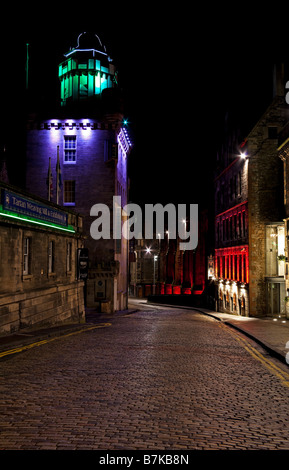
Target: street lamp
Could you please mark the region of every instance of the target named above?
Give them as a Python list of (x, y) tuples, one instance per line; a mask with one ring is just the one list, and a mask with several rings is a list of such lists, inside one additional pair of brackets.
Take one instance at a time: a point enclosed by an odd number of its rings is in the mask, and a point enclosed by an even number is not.
[[(187, 227), (187, 223), (186, 219), (183, 219), (182, 221), (184, 229), (184, 235), (183, 233), (184, 237), (185, 238), (187, 234), (186, 231)], [(185, 248), (182, 250), (185, 251)]]
[(244, 160), (248, 160), (249, 159), (249, 155), (245, 152), (240, 152), (239, 157)]
[[(158, 258), (158, 256), (157, 255), (153, 255), (153, 294), (155, 294), (155, 264)], [(151, 247), (146, 247), (145, 252), (146, 250), (146, 254), (151, 255), (153, 251), (158, 251), (154, 249), (152, 250)]]

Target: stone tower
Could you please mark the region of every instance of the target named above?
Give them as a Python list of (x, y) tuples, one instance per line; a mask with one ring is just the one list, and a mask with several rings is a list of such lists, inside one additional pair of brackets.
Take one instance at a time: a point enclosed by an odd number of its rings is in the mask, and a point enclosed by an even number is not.
[(97, 204), (103, 204), (113, 213), (115, 196), (120, 196), (116, 201), (121, 201), (118, 211), (127, 204), (128, 192), (127, 161), (131, 146), (123, 116), (121, 95), (116, 82), (116, 72), (111, 60), (97, 35), (83, 32), (77, 39), (77, 46), (64, 55), (65, 60), (59, 65), (60, 93), (60, 104), (55, 110), (43, 110), (37, 113), (31, 113), (28, 120), (27, 137), (27, 153), (26, 188), (33, 193), (48, 198), (47, 179), (49, 156), (51, 160), (52, 184), (51, 200), (62, 206), (67, 206), (83, 215), (85, 242), (89, 255), (89, 273), (86, 285), (86, 296), (87, 306), (107, 311), (121, 310), (127, 307), (128, 248), (126, 239), (114, 240), (112, 236), (108, 239), (92, 239), (90, 228), (95, 219), (91, 214), (91, 208)]

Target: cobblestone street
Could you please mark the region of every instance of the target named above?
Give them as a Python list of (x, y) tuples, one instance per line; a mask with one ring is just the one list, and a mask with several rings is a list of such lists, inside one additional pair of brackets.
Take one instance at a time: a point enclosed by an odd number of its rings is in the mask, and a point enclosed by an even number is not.
[[(1, 375), (0, 450), (163, 450), (289, 449), (289, 418), (288, 385), (272, 372), (274, 364), (272, 358), (272, 371), (254, 357), (238, 338), (241, 334), (233, 335), (217, 321), (190, 310), (145, 306), (140, 311), (126, 315), (120, 315), (99, 324), (99, 328), (71, 336), (59, 338), (55, 341), (1, 359)], [(286, 365), (278, 364), (281, 369), (287, 370)]]

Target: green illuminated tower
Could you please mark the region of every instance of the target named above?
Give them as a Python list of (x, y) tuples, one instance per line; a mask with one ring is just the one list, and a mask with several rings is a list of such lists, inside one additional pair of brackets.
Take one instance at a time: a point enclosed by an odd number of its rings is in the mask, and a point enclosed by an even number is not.
[(64, 55), (66, 60), (59, 65), (59, 77), (61, 84), (61, 101), (62, 107), (72, 101), (77, 101), (100, 95), (105, 89), (114, 87), (116, 83), (116, 72), (113, 64), (99, 38), (96, 34), (86, 33), (81, 33), (77, 40), (77, 46)]

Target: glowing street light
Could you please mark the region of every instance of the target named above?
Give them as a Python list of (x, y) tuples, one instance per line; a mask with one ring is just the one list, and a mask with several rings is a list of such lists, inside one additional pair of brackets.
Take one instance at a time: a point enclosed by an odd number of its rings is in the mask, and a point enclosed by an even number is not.
[(242, 152), (241, 152), (239, 156), (244, 160), (249, 158), (247, 154), (248, 153)]

